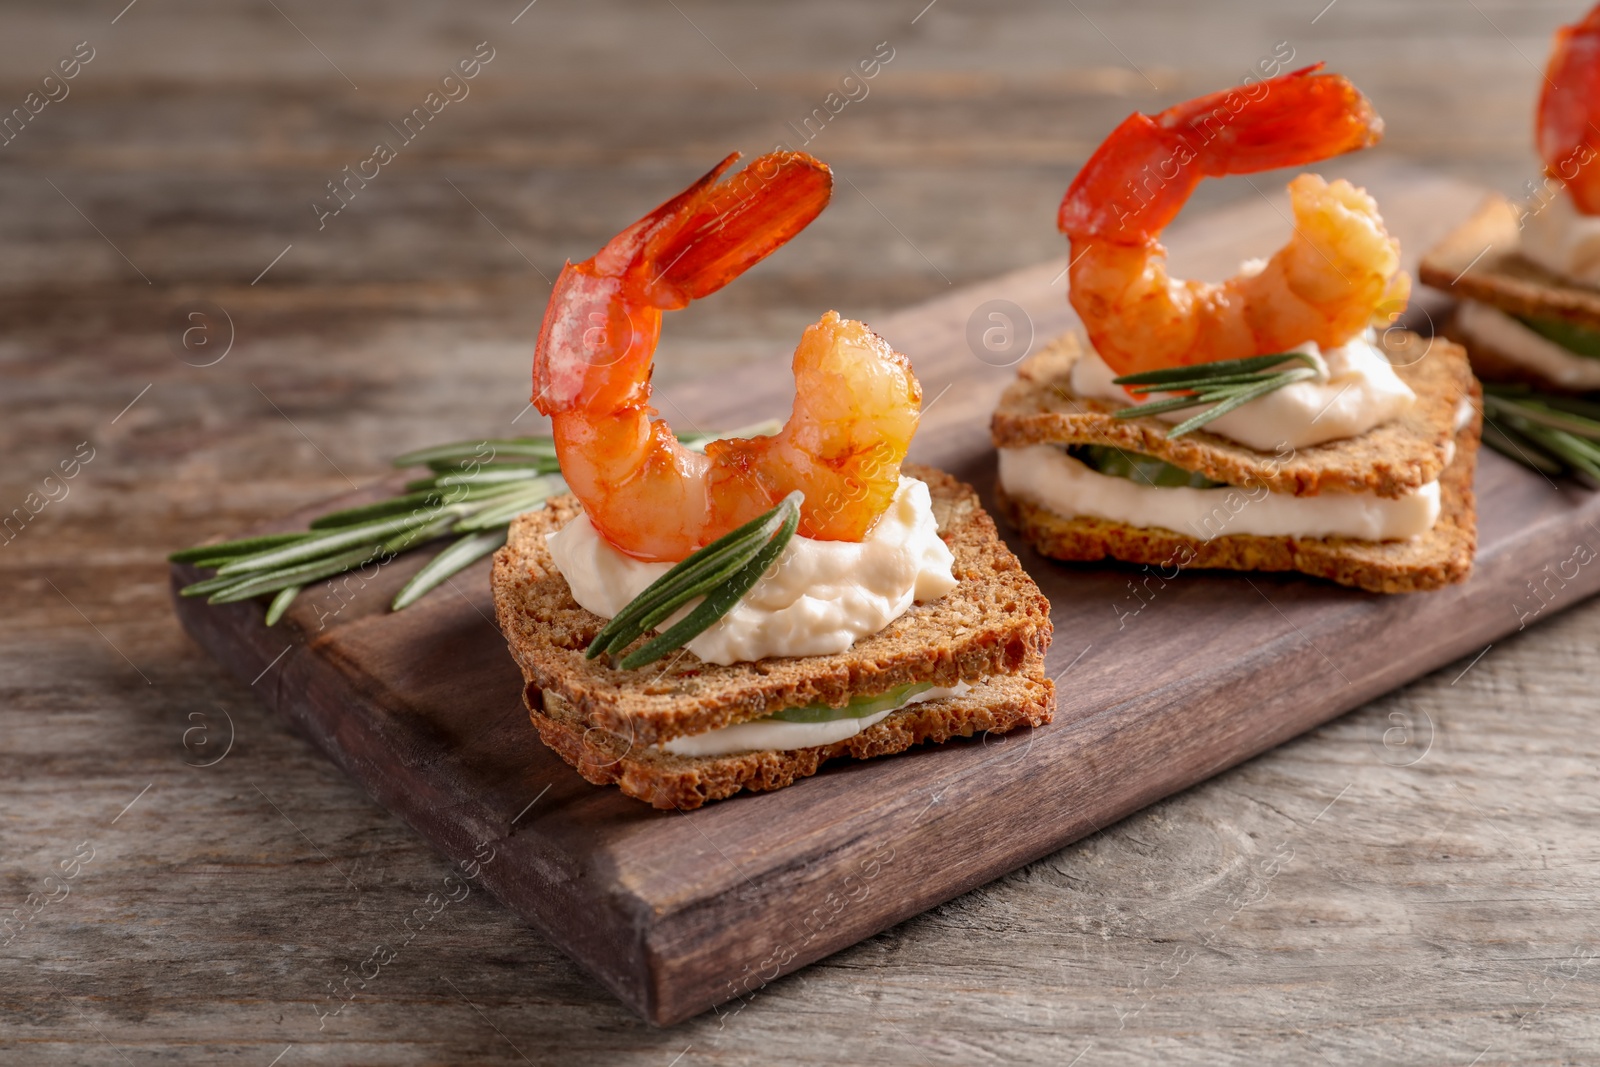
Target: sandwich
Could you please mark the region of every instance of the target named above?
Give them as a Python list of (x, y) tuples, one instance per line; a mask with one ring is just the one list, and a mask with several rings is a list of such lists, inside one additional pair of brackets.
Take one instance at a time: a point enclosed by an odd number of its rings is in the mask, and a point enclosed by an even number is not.
[(1536, 140), (1545, 168), (1540, 180), (1527, 182), (1527, 199), (1517, 202), (1494, 194), (1422, 259), (1419, 272), (1422, 282), (1458, 297), (1458, 304), (1441, 330), (1467, 348), (1474, 368), (1485, 381), (1519, 384), (1565, 394), (1600, 390), (1600, 161), (1600, 131), (1600, 9), (1597, 5), (1581, 23), (1558, 30), (1536, 114)]
[(912, 606), (887, 626), (837, 653), (709, 663), (690, 651), (641, 669), (623, 671), (583, 653), (607, 619), (580, 606), (551, 556), (548, 538), (581, 514), (580, 502), (568, 495), (514, 521), (507, 544), (496, 556), (492, 580), (499, 623), (526, 681), (524, 699), (543, 742), (594, 784), (611, 785), (658, 808), (690, 809), (737, 792), (778, 789), (815, 773), (827, 760), (892, 755), (917, 744), (993, 734), (1051, 722), (1055, 692), (1042, 667), (1051, 632), (1047, 600), (1003, 543), (972, 489), (943, 472), (907, 464), (901, 473), (926, 485), (940, 540), (950, 549), (955, 586), (947, 593)]
[(1302, 165), (1375, 143), (1383, 127), (1368, 101), (1348, 81), (1318, 66), (1190, 101), (1153, 116), (1135, 114), (1118, 127), (1080, 172), (1063, 201), (1058, 224), (1071, 240), (1070, 297), (1085, 332), (1062, 337), (1024, 362), (993, 413), (992, 438), (999, 451), (999, 508), (1040, 554), (1064, 561), (1114, 559), (1156, 568), (1164, 581), (1186, 568), (1296, 571), (1378, 593), (1426, 591), (1467, 578), (1477, 542), (1472, 480), (1479, 434), (1479, 390), (1459, 345), (1379, 326), (1405, 304), (1410, 285), (1372, 197), (1350, 184), (1304, 173), (1289, 184), (1295, 236), (1268, 260), (1251, 261), (1225, 283), (1202, 283), (1169, 278), (1159, 237), (1202, 177)]
[(534, 402), (549, 418), (567, 493), (516, 519), (494, 561), (492, 580), (498, 622), (524, 678), (527, 709), (540, 738), (584, 777), (660, 808), (689, 810), (739, 792), (781, 789), (815, 773), (827, 760), (891, 755), (917, 745), (1043, 725), (1053, 718), (1054, 689), (1043, 668), (1051, 632), (1048, 603), (1004, 543), (970, 487), (939, 471), (904, 462), (920, 411), (921, 391), (908, 360), (862, 324), (830, 312), (806, 330), (793, 359), (797, 400), (789, 420), (773, 435), (711, 440), (700, 453), (682, 445), (650, 405), (650, 360), (662, 314), (713, 292), (793, 236), (825, 206), (832, 183), (827, 167), (804, 153), (763, 155), (725, 182), (736, 155), (610, 242), (592, 260), (566, 266), (553, 291), (535, 353)]
[[(1306, 448), (1260, 441), (1258, 448), (1203, 429), (1173, 439), (1168, 424), (1154, 417), (1118, 418), (1130, 403), (1074, 391), (1074, 368), (1090, 356), (1084, 339), (1068, 333), (1022, 364), (1018, 378), (1005, 390), (991, 423), (1001, 471), (997, 496), (1001, 512), (1043, 556), (1066, 561), (1121, 560), (1169, 582), (1184, 570), (1296, 571), (1378, 593), (1419, 592), (1462, 581), (1469, 575), (1476, 544), (1473, 480), (1478, 428), (1476, 387), (1460, 348), (1436, 340), (1428, 358), (1395, 371), (1417, 399), (1406, 413), (1367, 433)], [(1414, 351), (1422, 340), (1393, 341), (1397, 352)]]

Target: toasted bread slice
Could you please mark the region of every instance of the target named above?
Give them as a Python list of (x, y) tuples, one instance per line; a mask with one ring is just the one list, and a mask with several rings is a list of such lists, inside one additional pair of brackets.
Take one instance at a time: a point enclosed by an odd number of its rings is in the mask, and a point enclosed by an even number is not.
[(1377, 593), (1423, 592), (1467, 579), (1476, 547), (1476, 515), (1472, 486), (1480, 425), (1475, 421), (1458, 435), (1457, 455), (1440, 477), (1441, 513), (1436, 525), (1426, 534), (1410, 541), (1376, 542), (1337, 537), (1314, 538), (1225, 535), (1205, 540), (1157, 527), (1136, 527), (1087, 516), (1065, 517), (996, 489), (1000, 510), (1042, 555), (1061, 560), (1090, 561), (1107, 558), (1179, 569), (1202, 568), (1261, 571), (1297, 571)]
[[(1070, 391), (1069, 367), (1086, 349), (1077, 337), (1069, 334), (1023, 364), (1018, 379), (1004, 393), (992, 425), (997, 447), (1074, 443), (1109, 444), (1150, 455), (1229, 484), (1293, 494), (1369, 492), (1394, 497), (1437, 477), (1441, 485), (1441, 515), (1433, 530), (1411, 541), (1376, 542), (1337, 537), (1224, 535), (1205, 540), (1163, 528), (1138, 527), (1087, 516), (1062, 516), (996, 489), (1001, 511), (1041, 554), (1061, 560), (1090, 561), (1106, 558), (1169, 567), (1301, 572), (1375, 592), (1393, 593), (1429, 590), (1467, 578), (1476, 548), (1476, 516), (1472, 484), (1480, 431), (1481, 391), (1458, 344), (1436, 339), (1427, 349), (1416, 335), (1389, 339), (1390, 350), (1427, 354), (1395, 369), (1419, 397), (1410, 414), (1357, 438), (1299, 449), (1287, 458), (1257, 451), (1203, 431), (1173, 441), (1166, 437), (1167, 425), (1151, 418), (1116, 420), (1109, 416), (1115, 405), (1076, 397)], [(1473, 417), (1457, 432), (1456, 417), (1462, 399), (1472, 405)]]
[(584, 718), (554, 692), (542, 693), (531, 684), (526, 691), (531, 717), (543, 741), (590, 781), (598, 785), (617, 784), (625, 794), (651, 803), (655, 808), (690, 810), (742, 790), (774, 790), (816, 773), (825, 761), (846, 757), (865, 759), (894, 754), (920, 743), (939, 743), (958, 737), (1001, 735), (1022, 725), (1038, 726), (1051, 721), (1054, 704), (1053, 686), (1043, 673), (1041, 656), (1033, 655), (1013, 674), (988, 677), (962, 695), (914, 704), (893, 713), (853, 737), (828, 745), (784, 751), (760, 751), (721, 756), (690, 757), (672, 754), (607, 731), (590, 729)]
[[(942, 687), (1018, 673), (1041, 659), (1052, 637), (1048, 602), (1003, 542), (972, 488), (939, 471), (907, 463), (903, 472), (928, 484), (940, 534), (952, 551), (957, 587), (934, 603), (918, 604), (881, 631), (859, 641), (848, 652), (823, 656), (780, 658), (728, 665), (707, 664), (688, 651), (629, 672), (585, 657), (585, 649), (606, 620), (578, 606), (550, 557), (545, 537), (576, 515), (580, 507), (573, 496), (556, 497), (546, 509), (523, 515), (512, 524), (507, 545), (496, 554), (492, 582), (499, 625), (532, 693), (542, 692), (542, 707), (565, 707), (576, 720), (627, 739), (637, 747), (766, 716), (785, 709), (819, 702), (841, 707), (853, 697), (882, 694), (907, 683), (929, 682)], [(538, 715), (541, 701), (530, 698), (530, 709)]]
[[(1488, 304), (1512, 316), (1562, 320), (1590, 330), (1600, 330), (1600, 291), (1576, 285), (1520, 256), (1520, 209), (1498, 193), (1486, 199), (1474, 213), (1425, 255), (1419, 267), (1420, 281), (1460, 298)], [(1519, 383), (1558, 391), (1583, 391), (1581, 386), (1555, 380), (1507, 352), (1468, 333), (1453, 313), (1440, 326), (1442, 334), (1467, 348), (1474, 371), (1487, 381)]]
[(1594, 387), (1584, 383), (1596, 380), (1593, 374), (1581, 371), (1584, 363), (1594, 363), (1596, 374), (1600, 374), (1600, 361), (1578, 354), (1571, 354), (1571, 367), (1578, 372), (1568, 380), (1558, 379), (1469, 330), (1460, 304), (1456, 306), (1438, 324), (1439, 333), (1468, 352), (1474, 374), (1486, 382), (1526, 385), (1543, 391), (1573, 394), (1592, 392)]
[(1600, 290), (1577, 286), (1524, 258), (1520, 253), (1519, 208), (1503, 196), (1493, 194), (1467, 219), (1424, 256), (1419, 267), (1420, 281), (1461, 298), (1490, 303), (1510, 315), (1561, 319), (1589, 329), (1600, 330)]
[(1369, 492), (1384, 497), (1398, 497), (1438, 478), (1450, 460), (1458, 404), (1477, 389), (1462, 348), (1438, 337), (1429, 341), (1405, 331), (1391, 331), (1380, 340), (1401, 378), (1417, 393), (1417, 402), (1406, 415), (1358, 437), (1298, 449), (1288, 457), (1259, 451), (1201, 429), (1175, 440), (1166, 437), (1170, 426), (1155, 418), (1115, 419), (1110, 415), (1119, 405), (1073, 395), (1070, 384), (1071, 365), (1086, 353), (1085, 343), (1076, 332), (1061, 336), (1022, 364), (1017, 378), (1004, 392), (991, 421), (993, 443), (1000, 449), (1052, 443), (1105, 444), (1152, 456), (1217, 481), (1302, 496), (1326, 492)]

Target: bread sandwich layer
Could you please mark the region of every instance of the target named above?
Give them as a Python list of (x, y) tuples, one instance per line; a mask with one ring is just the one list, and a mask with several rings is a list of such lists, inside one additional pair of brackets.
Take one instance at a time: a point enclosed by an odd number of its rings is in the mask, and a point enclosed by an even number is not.
[[(899, 618), (840, 653), (713, 665), (684, 650), (643, 668), (622, 671), (606, 658), (589, 660), (584, 652), (606, 620), (580, 606), (551, 558), (546, 537), (582, 511), (576, 499), (566, 495), (514, 521), (506, 545), (496, 555), (492, 581), (499, 625), (523, 674), (529, 713), (544, 740), (592, 781), (609, 782), (659, 806), (691, 806), (744, 789), (773, 789), (815, 772), (828, 758), (884, 756), (915, 744), (1048, 723), (1054, 708), (1054, 689), (1042, 670), (1051, 635), (1048, 602), (1003, 542), (972, 488), (933, 468), (905, 464), (904, 473), (927, 484), (940, 537), (951, 551), (956, 587), (934, 601), (914, 604)], [(714, 731), (746, 725), (783, 728), (771, 720), (778, 714), (806, 708), (826, 723), (828, 711), (904, 689), (912, 699), (834, 728), (854, 731), (845, 736), (785, 734), (763, 748), (731, 753), (693, 741), (715, 741)], [(789, 748), (782, 736), (807, 741)]]
[[(1471, 486), (1480, 429), (1481, 393), (1460, 347), (1446, 340), (1388, 336), (1379, 340), (1417, 399), (1410, 412), (1359, 437), (1267, 454), (1202, 430), (1174, 441), (1154, 418), (1114, 419), (1110, 403), (1077, 397), (1070, 389), (1072, 363), (1085, 352), (1083, 341), (1069, 334), (1025, 363), (997, 409), (991, 430), (1001, 454), (1000, 508), (1042, 555), (1065, 560), (1114, 559), (1181, 569), (1295, 570), (1377, 592), (1404, 592), (1435, 588), (1467, 577), (1476, 544), (1476, 515)], [(1156, 487), (1096, 472), (1068, 455), (1075, 446), (1098, 446), (1141, 461), (1148, 457), (1198, 476), (1203, 487)], [(1097, 506), (1080, 506), (1089, 495)]]

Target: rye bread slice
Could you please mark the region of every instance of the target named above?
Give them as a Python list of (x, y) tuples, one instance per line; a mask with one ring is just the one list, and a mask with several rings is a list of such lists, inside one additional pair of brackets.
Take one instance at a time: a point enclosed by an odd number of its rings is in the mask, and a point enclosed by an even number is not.
[(772, 714), (783, 709), (819, 702), (840, 707), (855, 696), (881, 694), (904, 684), (927, 681), (942, 687), (1015, 672), (1047, 649), (1052, 635), (1048, 602), (1002, 541), (971, 487), (938, 470), (906, 463), (903, 472), (928, 484), (940, 534), (953, 552), (957, 588), (935, 602), (916, 605), (884, 629), (836, 655), (768, 659), (729, 665), (709, 665), (687, 651), (628, 672), (583, 654), (605, 620), (579, 606), (552, 561), (544, 538), (576, 515), (581, 507), (571, 495), (554, 498), (546, 509), (521, 516), (511, 526), (507, 545), (496, 553), (492, 581), (499, 626), (529, 686), (560, 699), (586, 724), (646, 745)]
[[(1159, 527), (1138, 527), (1087, 516), (1065, 517), (996, 489), (1000, 510), (1042, 555), (1061, 560), (1090, 561), (1108, 558), (1171, 569), (1208, 568), (1257, 571), (1297, 571), (1373, 592), (1386, 594), (1424, 591), (1463, 581), (1469, 576), (1476, 547), (1476, 519), (1473, 482), (1481, 423), (1476, 417), (1455, 436), (1455, 456), (1440, 477), (1441, 514), (1431, 531), (1409, 541), (1374, 542), (1341, 537), (1307, 538), (1289, 536), (1223, 535), (1206, 541)], [(1481, 412), (1481, 394), (1473, 392), (1474, 409)]]
[[(1600, 330), (1600, 291), (1576, 285), (1522, 257), (1518, 250), (1520, 245), (1519, 207), (1496, 193), (1425, 255), (1419, 267), (1420, 280), (1460, 299), (1489, 304), (1512, 316), (1562, 320), (1587, 329)], [(1485, 380), (1523, 384), (1560, 392), (1581, 392), (1587, 390), (1553, 379), (1462, 329), (1453, 313), (1440, 326), (1440, 332), (1468, 350), (1474, 371)]]
[(1298, 449), (1287, 457), (1254, 449), (1202, 429), (1173, 440), (1166, 436), (1170, 426), (1152, 417), (1122, 420), (1110, 416), (1120, 405), (1071, 393), (1070, 367), (1088, 351), (1080, 334), (1067, 333), (1021, 364), (1018, 376), (1004, 391), (991, 421), (992, 440), (997, 447), (1073, 443), (1110, 445), (1151, 456), (1231, 485), (1267, 487), (1268, 491), (1308, 496), (1324, 492), (1368, 492), (1393, 499), (1438, 478), (1448, 463), (1458, 403), (1477, 389), (1463, 349), (1446, 339), (1426, 340), (1406, 331), (1393, 330), (1379, 338), (1401, 378), (1417, 395), (1417, 402), (1407, 414), (1358, 437)]
[(1600, 290), (1577, 286), (1520, 255), (1520, 208), (1499, 194), (1488, 197), (1469, 218), (1453, 230), (1423, 257), (1419, 267), (1420, 281), (1460, 298), (1488, 303), (1513, 316), (1561, 319), (1588, 329), (1600, 330)]
[[(676, 755), (607, 731), (590, 729), (585, 719), (556, 694), (527, 685), (525, 695), (533, 722), (545, 744), (596, 785), (616, 784), (626, 794), (663, 809), (691, 810), (743, 790), (760, 791), (780, 789), (815, 773), (825, 761), (847, 757), (866, 759), (899, 753), (916, 744), (941, 743), (956, 737), (1000, 735), (1024, 725), (1037, 727), (1051, 721), (1054, 707), (1053, 684), (1044, 677), (1042, 656), (1034, 654), (1013, 674), (988, 677), (960, 696), (922, 702), (895, 712), (853, 737), (827, 745), (786, 751), (768, 750), (720, 756), (693, 757)], [(1027, 744), (1009, 739), (1002, 744)]]
[[(1581, 394), (1593, 391), (1592, 387), (1557, 381), (1495, 345), (1488, 343), (1465, 328), (1460, 319), (1459, 303), (1438, 325), (1438, 333), (1467, 350), (1474, 374), (1485, 382), (1526, 385), (1544, 391), (1572, 394)], [(1572, 358), (1576, 360), (1588, 360), (1583, 356), (1574, 354)]]

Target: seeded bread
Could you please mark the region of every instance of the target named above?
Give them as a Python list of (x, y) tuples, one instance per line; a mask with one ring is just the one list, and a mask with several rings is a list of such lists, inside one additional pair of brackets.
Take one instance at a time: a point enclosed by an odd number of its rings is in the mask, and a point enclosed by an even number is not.
[[(1492, 196), (1423, 258), (1418, 276), (1426, 284), (1463, 299), (1489, 304), (1512, 316), (1563, 320), (1587, 329), (1600, 330), (1600, 291), (1577, 286), (1520, 256), (1519, 208), (1499, 194)], [(1557, 391), (1573, 391), (1575, 387), (1553, 380), (1511, 356), (1461, 330), (1454, 313), (1440, 324), (1441, 333), (1468, 349), (1474, 371), (1487, 381), (1519, 383)]]
[(1374, 542), (1339, 537), (1317, 538), (1222, 535), (1206, 541), (1162, 528), (1132, 526), (1092, 517), (1065, 517), (996, 489), (1000, 510), (1042, 555), (1061, 560), (1092, 561), (1108, 558), (1157, 566), (1164, 571), (1204, 568), (1256, 571), (1297, 571), (1377, 593), (1390, 594), (1431, 590), (1464, 580), (1469, 576), (1476, 547), (1476, 513), (1472, 487), (1480, 424), (1476, 419), (1458, 434), (1456, 455), (1440, 478), (1441, 514), (1431, 531), (1409, 541)]
[(903, 472), (928, 484), (940, 535), (952, 550), (957, 587), (934, 603), (918, 604), (881, 631), (857, 642), (850, 651), (834, 655), (772, 659), (723, 666), (708, 664), (686, 650), (631, 672), (615, 669), (603, 658), (588, 661), (583, 653), (605, 620), (578, 606), (550, 557), (545, 538), (577, 514), (580, 506), (571, 495), (555, 498), (546, 509), (523, 515), (512, 523), (507, 544), (495, 556), (492, 583), (499, 625), (531, 691), (541, 691), (545, 708), (559, 702), (580, 722), (630, 739), (637, 747), (773, 714), (781, 709), (820, 702), (839, 707), (857, 695), (877, 695), (908, 683), (927, 681), (941, 687), (1014, 673), (1041, 659), (1052, 637), (1048, 602), (1005, 545), (972, 488), (934, 469), (907, 464)]
[(1075, 396), (1070, 387), (1070, 368), (1087, 350), (1076, 332), (1061, 336), (1022, 364), (1017, 379), (1005, 389), (990, 425), (995, 446), (1005, 448), (1044, 443), (1106, 444), (1156, 457), (1216, 481), (1243, 486), (1265, 486), (1270, 492), (1311, 495), (1323, 492), (1370, 492), (1385, 497), (1398, 497), (1438, 478), (1449, 458), (1458, 403), (1476, 388), (1463, 349), (1446, 339), (1426, 340), (1406, 331), (1393, 330), (1379, 339), (1401, 378), (1417, 395), (1417, 402), (1406, 415), (1358, 437), (1298, 449), (1286, 456), (1264, 453), (1201, 429), (1174, 440), (1165, 436), (1170, 426), (1155, 418), (1113, 419), (1114, 403)]
[(1418, 270), (1421, 282), (1461, 298), (1488, 303), (1512, 316), (1557, 318), (1593, 330), (1600, 330), (1600, 290), (1576, 286), (1519, 255), (1521, 209), (1500, 195), (1489, 197), (1472, 215), (1425, 255)]
[(1024, 724), (1036, 727), (1051, 721), (1054, 705), (1053, 684), (1043, 676), (1042, 658), (1034, 654), (1013, 674), (984, 679), (963, 695), (918, 703), (895, 712), (851, 738), (823, 746), (786, 751), (763, 751), (711, 757), (678, 756), (608, 731), (590, 729), (584, 718), (557, 695), (528, 685), (526, 695), (532, 719), (543, 741), (595, 785), (617, 784), (624, 793), (663, 809), (692, 809), (743, 790), (760, 791), (779, 789), (813, 774), (828, 760), (849, 757), (864, 759), (899, 753), (914, 745), (982, 735), (1000, 754), (1009, 745), (1025, 746), (1027, 742), (997, 737)]
[(1459, 320), (1459, 305), (1439, 323), (1439, 332), (1453, 342), (1459, 344), (1468, 352), (1474, 375), (1487, 382), (1527, 385), (1542, 390), (1569, 393), (1586, 392), (1584, 388), (1556, 381), (1494, 345), (1486, 343), (1463, 328)]

